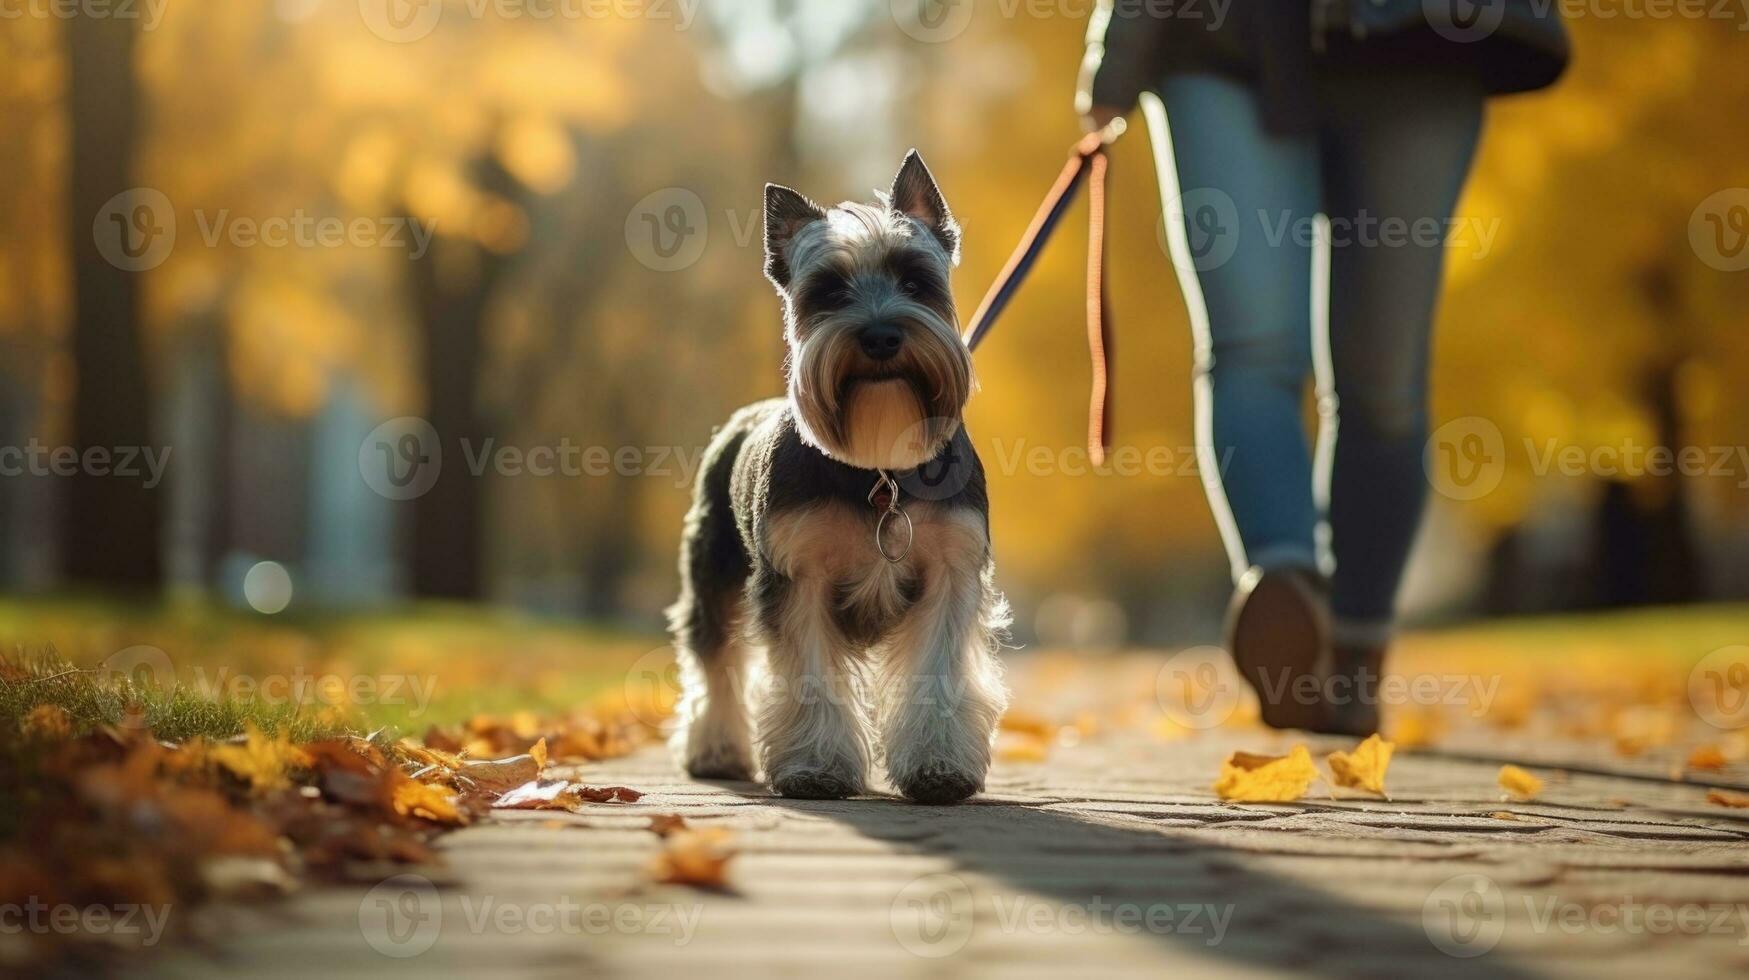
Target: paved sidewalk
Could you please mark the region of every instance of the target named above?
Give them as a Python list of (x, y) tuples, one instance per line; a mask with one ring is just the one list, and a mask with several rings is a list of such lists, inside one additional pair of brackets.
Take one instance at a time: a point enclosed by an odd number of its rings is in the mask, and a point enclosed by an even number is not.
[[(961, 807), (925, 808), (887, 797), (835, 802), (782, 801), (751, 784), (709, 785), (685, 779), (657, 747), (585, 770), (586, 781), (647, 790), (638, 804), (598, 806), (583, 814), (508, 813), (443, 839), (448, 865), (431, 887), (421, 878), (397, 878), (376, 889), (322, 889), (256, 912), (226, 911), (209, 950), (179, 950), (152, 962), (160, 976), (438, 976), (944, 976), (1255, 975), (1312, 972), (1328, 976), (1415, 977), (1484, 970), (1499, 976), (1722, 976), (1749, 968), (1749, 812), (1707, 804), (1703, 788), (1643, 778), (1554, 773), (1537, 803), (1503, 803), (1493, 763), (1400, 752), (1390, 771), (1391, 802), (1314, 796), (1292, 805), (1226, 805), (1214, 799), (1208, 786), (1230, 750), (1279, 751), (1298, 739), (1244, 727), (1164, 742), (1141, 731), (1114, 732), (1056, 749), (1044, 763), (999, 763), (984, 795)], [(648, 818), (679, 812), (695, 825), (732, 828), (738, 849), (723, 893), (650, 883), (646, 865), (661, 847)], [(1307, 739), (1315, 755), (1352, 742)]]

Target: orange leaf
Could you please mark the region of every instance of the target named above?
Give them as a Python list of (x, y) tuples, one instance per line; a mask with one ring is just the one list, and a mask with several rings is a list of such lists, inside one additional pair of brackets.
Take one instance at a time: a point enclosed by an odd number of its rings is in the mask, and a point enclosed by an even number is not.
[(649, 829), (659, 836), (666, 837), (674, 833), (687, 830), (689, 826), (683, 817), (676, 814), (659, 814), (651, 817)]
[(1222, 799), (1243, 802), (1291, 802), (1302, 797), (1319, 774), (1305, 745), (1295, 745), (1287, 756), (1277, 757), (1235, 751), (1225, 762), (1213, 788)]
[(1716, 789), (1709, 791), (1706, 798), (1708, 802), (1722, 806), (1734, 808), (1749, 808), (1749, 795), (1722, 790)]
[(63, 709), (56, 705), (44, 703), (35, 706), (22, 720), (22, 728), (25, 735), (32, 738), (46, 740), (62, 740), (72, 737), (72, 721)]
[(1352, 753), (1338, 751), (1328, 754), (1327, 760), (1334, 775), (1336, 784), (1343, 787), (1360, 789), (1382, 796), (1387, 796), (1384, 786), (1385, 775), (1395, 746), (1374, 733), (1359, 744)]

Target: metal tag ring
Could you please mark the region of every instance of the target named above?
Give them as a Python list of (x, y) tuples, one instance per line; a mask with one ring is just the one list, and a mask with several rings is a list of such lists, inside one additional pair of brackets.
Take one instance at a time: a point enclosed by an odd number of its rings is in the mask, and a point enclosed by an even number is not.
[[(908, 555), (914, 543), (915, 530), (912, 520), (902, 508), (894, 508), (881, 513), (875, 531), (877, 549), (883, 558), (890, 563), (902, 562)], [(885, 528), (889, 519), (895, 515), (904, 519), (905, 540), (903, 549), (896, 556), (888, 553), (884, 542)]]

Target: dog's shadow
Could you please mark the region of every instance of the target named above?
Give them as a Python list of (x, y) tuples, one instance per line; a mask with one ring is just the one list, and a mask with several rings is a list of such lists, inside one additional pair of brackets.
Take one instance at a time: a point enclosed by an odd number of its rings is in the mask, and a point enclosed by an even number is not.
[[(729, 792), (795, 813), (837, 821), (864, 836), (919, 854), (939, 855), (954, 865), (944, 874), (894, 882), (891, 903), (919, 903), (918, 912), (948, 910), (952, 898), (938, 893), (966, 883), (975, 930), (995, 929), (1003, 946), (1014, 940), (1019, 957), (1042, 936), (1058, 930), (1082, 941), (1103, 932), (1152, 940), (1167, 948), (1169, 964), (1194, 967), (1227, 965), (1337, 977), (1470, 976), (1483, 963), (1490, 975), (1508, 978), (1531, 977), (1538, 971), (1513, 963), (1509, 954), (1492, 949), (1481, 962), (1445, 954), (1432, 942), (1420, 905), (1394, 913), (1368, 907), (1269, 870), (1270, 850), (1211, 845), (1206, 834), (1191, 838), (1174, 834), (1177, 822), (1136, 819), (1133, 829), (1120, 812), (1107, 824), (1050, 807), (1058, 801), (1025, 802), (982, 796), (957, 806), (925, 806), (887, 795), (835, 801), (796, 800), (775, 796), (753, 782), (711, 782)], [(1391, 859), (1383, 854), (1374, 858), (1328, 856), (1331, 876), (1375, 873)], [(937, 922), (934, 937), (925, 929), (922, 942), (955, 942), (950, 926)]]

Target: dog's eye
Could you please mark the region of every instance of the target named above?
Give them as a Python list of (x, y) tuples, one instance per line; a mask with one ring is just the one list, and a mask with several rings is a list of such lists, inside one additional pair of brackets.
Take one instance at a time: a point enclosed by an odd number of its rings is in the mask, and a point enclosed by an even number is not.
[(904, 294), (908, 296), (914, 297), (920, 294), (924, 288), (921, 282), (913, 276), (904, 276), (899, 279), (898, 286), (899, 290)]

